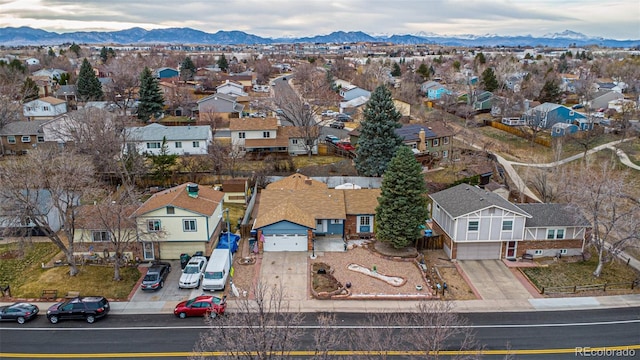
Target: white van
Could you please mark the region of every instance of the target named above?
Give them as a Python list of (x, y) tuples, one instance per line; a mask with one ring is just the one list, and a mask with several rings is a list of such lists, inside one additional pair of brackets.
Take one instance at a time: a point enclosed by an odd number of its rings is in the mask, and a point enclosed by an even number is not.
[(210, 291), (220, 290), (224, 290), (231, 266), (231, 254), (229, 249), (223, 249), (215, 248), (213, 251), (205, 270), (202, 282), (202, 289)]

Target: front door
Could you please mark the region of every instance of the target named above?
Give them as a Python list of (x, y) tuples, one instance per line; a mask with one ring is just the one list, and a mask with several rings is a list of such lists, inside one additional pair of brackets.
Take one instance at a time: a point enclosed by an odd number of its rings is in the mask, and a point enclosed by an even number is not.
[(153, 260), (155, 259), (154, 254), (154, 250), (153, 243), (151, 242), (144, 242), (143, 245), (143, 256), (145, 261), (148, 260)]
[(516, 256), (517, 242), (515, 241), (509, 241), (508, 243), (507, 241), (506, 254), (506, 258), (515, 258)]

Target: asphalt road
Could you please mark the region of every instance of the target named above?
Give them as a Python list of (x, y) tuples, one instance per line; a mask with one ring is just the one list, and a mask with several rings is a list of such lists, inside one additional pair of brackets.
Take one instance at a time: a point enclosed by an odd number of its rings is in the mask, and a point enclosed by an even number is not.
[[(53, 326), (41, 315), (33, 321), (21, 326), (16, 323), (0, 323), (0, 358), (47, 358), (58, 357), (93, 358), (110, 358), (108, 354), (121, 358), (174, 359), (186, 359), (200, 333), (208, 329), (201, 318), (178, 319), (171, 315), (111, 315), (90, 325), (81, 321), (65, 321)], [(630, 348), (636, 358), (640, 358), (640, 308), (548, 312), (463, 314), (487, 353), (486, 358), (504, 359), (506, 351), (515, 352), (515, 359), (567, 359), (576, 357), (576, 348), (615, 347)], [(337, 313), (338, 321), (334, 331), (347, 331), (352, 327), (363, 328), (363, 314)], [(311, 349), (313, 342), (313, 332), (317, 327), (316, 319), (308, 315), (303, 324), (305, 334), (296, 345), (299, 350)], [(621, 358), (619, 355), (608, 358)], [(231, 328), (225, 331), (235, 331)]]

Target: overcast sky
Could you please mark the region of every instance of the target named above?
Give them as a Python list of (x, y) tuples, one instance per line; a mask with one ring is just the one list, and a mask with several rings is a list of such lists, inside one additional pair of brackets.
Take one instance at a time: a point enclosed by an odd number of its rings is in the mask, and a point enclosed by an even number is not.
[(420, 32), (454, 35), (466, 34), (533, 35), (538, 36), (570, 29), (587, 35), (618, 39), (640, 39), (640, 0), (323, 0), (205, 0), (199, 1), (171, 0), (0, 0), (0, 27), (28, 26), (56, 32), (65, 32), (81, 30), (96, 31), (108, 31), (139, 27), (146, 29), (177, 27), (188, 27), (212, 33), (222, 30), (238, 30), (264, 37), (275, 37), (325, 35), (335, 31), (362, 31), (371, 35), (386, 34), (414, 34)]

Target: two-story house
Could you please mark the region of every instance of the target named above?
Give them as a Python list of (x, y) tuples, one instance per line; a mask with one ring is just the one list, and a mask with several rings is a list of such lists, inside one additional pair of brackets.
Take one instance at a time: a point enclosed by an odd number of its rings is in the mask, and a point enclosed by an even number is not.
[(343, 100), (346, 102), (362, 96), (368, 99), (371, 97), (371, 92), (354, 85), (347, 85), (339, 89), (339, 93)]
[(210, 126), (165, 126), (157, 123), (153, 123), (142, 127), (129, 127), (125, 129), (125, 135), (126, 147), (123, 151), (128, 151), (135, 148), (138, 153), (146, 153), (157, 155), (161, 153), (163, 145), (166, 146), (167, 154), (184, 155), (196, 155), (207, 154), (209, 146), (213, 142), (213, 137)]
[(36, 99), (28, 102), (23, 105), (23, 114), (26, 119), (31, 120), (48, 120), (67, 112), (67, 104), (65, 100), (58, 99), (54, 97), (47, 96), (47, 97)]
[(205, 116), (208, 116), (212, 114), (225, 120), (228, 120), (234, 118), (240, 118), (245, 107), (243, 104), (239, 103), (236, 96), (225, 94), (218, 94), (216, 93), (201, 99), (197, 101), (198, 112), (201, 119)]
[(282, 135), (277, 139), (278, 131), (278, 122), (276, 118), (270, 117), (265, 118), (238, 118), (230, 119), (229, 130), (230, 128), (231, 143), (235, 151), (264, 153), (265, 152), (282, 152), (286, 153), (288, 144), (288, 139)]
[(9, 123), (0, 129), (0, 149), (3, 155), (16, 155), (25, 154), (30, 150), (45, 144), (45, 136), (43, 126), (48, 120), (33, 120), (31, 121), (18, 121)]
[(450, 259), (467, 260), (515, 258), (527, 253), (536, 256), (545, 256), (561, 254), (576, 255), (582, 252), (590, 224), (582, 217), (576, 215), (576, 211), (562, 204), (514, 204), (494, 193), (466, 184), (461, 184), (430, 195), (432, 201), (431, 208), (433, 231), (443, 237), (444, 249)]
[(136, 221), (140, 240), (143, 250), (143, 260), (164, 259), (179, 259), (182, 253), (191, 254), (200, 251), (209, 256), (217, 244), (217, 240), (222, 229), (223, 219), (223, 201), (224, 193), (211, 188), (191, 183), (186, 183), (154, 194), (132, 214)]
[(547, 129), (551, 128), (554, 124), (559, 123), (578, 124), (581, 130), (590, 130), (594, 124), (589, 121), (585, 115), (572, 109), (562, 105), (551, 103), (543, 103), (525, 112), (521, 117), (524, 122), (528, 124), (535, 124), (543, 128)]
[(245, 97), (249, 94), (245, 92), (243, 85), (235, 81), (231, 81), (227, 79), (224, 83), (216, 87), (216, 93), (221, 94), (225, 94), (240, 97)]
[(428, 99), (435, 100), (440, 99), (444, 95), (451, 95), (452, 91), (449, 90), (441, 84), (435, 81), (428, 81), (421, 84), (421, 91)]

